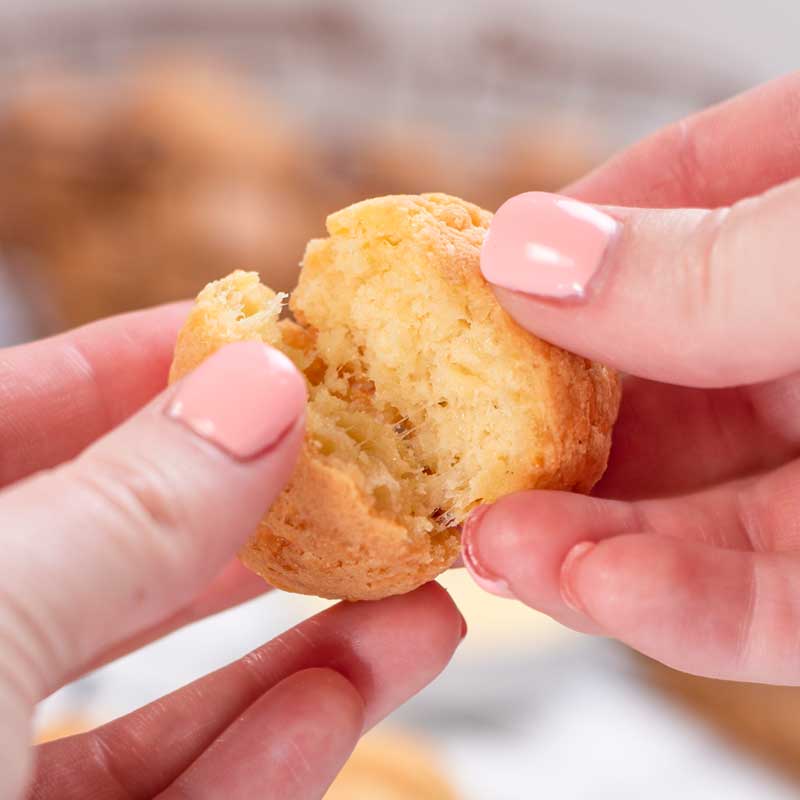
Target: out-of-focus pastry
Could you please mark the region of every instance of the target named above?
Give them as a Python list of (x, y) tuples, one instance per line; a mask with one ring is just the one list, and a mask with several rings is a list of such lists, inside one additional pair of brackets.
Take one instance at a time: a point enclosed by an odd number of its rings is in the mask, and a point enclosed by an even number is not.
[(517, 192), (560, 187), (595, 163), (596, 143), (586, 124), (554, 122), (544, 125), (508, 123), (489, 137), (416, 119), (370, 119), (356, 125), (322, 125), (301, 114), (308, 109), (275, 104), (263, 88), (242, 83), (237, 73), (197, 57), (152, 56), (140, 64), (96, 74), (52, 71), (24, 80), (3, 98), (0, 113), (0, 257), (19, 274), (40, 308), (44, 332), (79, 324), (98, 317), (194, 295), (197, 286), (236, 269), (256, 269), (275, 290), (294, 287), (305, 241), (321, 233), (325, 211), (371, 196), (439, 191), (473, 198), (491, 210)]
[(323, 800), (458, 800), (458, 795), (445, 776), (442, 768), (433, 755), (430, 743), (421, 738), (406, 733), (378, 731), (369, 734), (363, 738), (326, 794)]
[(387, 126), (376, 124), (370, 129), (360, 131), (328, 150), (323, 166), (335, 192), (339, 193), (337, 205), (348, 205), (364, 198), (393, 194), (418, 194), (434, 190), (460, 196), (469, 195), (475, 188), (480, 170), (476, 161), (469, 152), (466, 142), (459, 143), (442, 131), (411, 124)]
[(197, 286), (230, 269), (258, 269), (277, 289), (294, 285), (303, 245), (321, 226), (322, 210), (308, 184), (311, 169), (304, 137), (263, 99), (242, 90), (237, 81), (199, 62), (169, 60), (107, 81), (47, 80), (32, 84), (0, 113), (0, 169), (4, 186), (0, 207), (0, 247), (9, 259), (43, 275), (64, 325), (74, 325), (102, 316), (193, 295)]
[(643, 659), (648, 676), (654, 684), (698, 714), (723, 735), (737, 745), (776, 765), (794, 778), (800, 781), (800, 687), (791, 687), (718, 680), (686, 674), (649, 659)]
[(35, 738), (36, 744), (41, 744), (59, 739), (84, 733), (92, 729), (95, 725), (83, 717), (75, 715), (67, 715), (54, 720), (43, 728), (36, 734)]
[(566, 119), (556, 119), (547, 124), (518, 125), (500, 137), (490, 152), (489, 170), (479, 192), (482, 202), (492, 209), (496, 209), (508, 198), (527, 191), (558, 191), (596, 166), (603, 154), (603, 145), (594, 129), (587, 130), (587, 123), (580, 124)]

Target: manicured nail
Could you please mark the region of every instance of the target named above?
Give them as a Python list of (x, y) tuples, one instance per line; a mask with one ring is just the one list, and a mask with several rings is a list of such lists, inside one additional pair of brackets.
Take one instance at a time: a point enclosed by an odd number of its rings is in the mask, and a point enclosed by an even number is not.
[(501, 577), (494, 574), (486, 565), (486, 561), (482, 552), (481, 542), (483, 533), (482, 524), (491, 506), (483, 505), (474, 510), (462, 526), (462, 557), (465, 566), (476, 583), (483, 589), (492, 594), (507, 598), (516, 599), (507, 581)]
[(576, 565), (590, 552), (596, 547), (596, 542), (586, 541), (573, 546), (563, 561), (560, 573), (560, 590), (562, 598), (565, 604), (575, 611), (586, 615), (586, 610), (574, 586), (574, 573)]
[(166, 410), (167, 415), (239, 460), (248, 460), (260, 455), (275, 446), (292, 427), (302, 412), (306, 396), (305, 381), (289, 359), (280, 352), (257, 341), (230, 344), (206, 360), (182, 381)]
[(481, 270), (486, 280), (498, 287), (547, 298), (581, 298), (585, 296), (588, 285), (599, 269), (609, 245), (620, 226), (612, 217), (593, 206), (558, 195), (539, 192), (530, 192), (513, 197), (503, 204), (493, 218), (481, 252)]

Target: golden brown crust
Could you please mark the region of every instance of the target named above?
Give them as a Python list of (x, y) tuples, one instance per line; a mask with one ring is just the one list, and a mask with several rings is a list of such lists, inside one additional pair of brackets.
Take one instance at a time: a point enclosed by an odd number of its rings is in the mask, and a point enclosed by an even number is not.
[(427, 268), (438, 273), (470, 298), (469, 309), (472, 318), (486, 320), (508, 344), (506, 350), (515, 350), (524, 357), (513, 367), (528, 379), (531, 391), (548, 394), (541, 404), (546, 407), (544, 427), (533, 436), (530, 471), (514, 480), (506, 487), (505, 494), (524, 488), (563, 489), (588, 493), (604, 472), (610, 448), (611, 431), (618, 412), (621, 390), (617, 373), (607, 367), (575, 355), (527, 333), (501, 308), (479, 270), (480, 248), (493, 215), (476, 205), (448, 195), (434, 193), (417, 196), (389, 196), (362, 201), (329, 216), (326, 222), (330, 238), (309, 242), (298, 287), (289, 302), (297, 318), (303, 317), (303, 306), (310, 302), (306, 295), (313, 290), (315, 272), (326, 269), (335, 240), (354, 235), (368, 243), (383, 240), (394, 243), (411, 242), (415, 250), (428, 251)]
[[(496, 339), (494, 353), (500, 354), (506, 382), (498, 386), (498, 402), (507, 406), (517, 454), (488, 462), (474, 489), (486, 503), (512, 491), (534, 487), (588, 491), (604, 471), (619, 400), (619, 385), (614, 372), (537, 339), (518, 327), (501, 308), (479, 271), (479, 250), (492, 216), (476, 206), (445, 195), (382, 197), (353, 205), (328, 217), (329, 239), (312, 241), (308, 246), (299, 285), (290, 302), (299, 323), (310, 323), (333, 302), (323, 289), (325, 271), (334, 263), (346, 263), (347, 247), (357, 247), (367, 263), (399, 268), (413, 261), (457, 299), (466, 301), (466, 313), (482, 333), (476, 344), (488, 338)], [(358, 466), (320, 449), (317, 441), (308, 436), (291, 481), (240, 556), (248, 566), (282, 589), (334, 598), (373, 599), (408, 591), (434, 578), (451, 564), (458, 554), (460, 535), (458, 525), (435, 526), (432, 532), (410, 526), (378, 509)], [(236, 273), (204, 289), (179, 338), (171, 379), (177, 379), (226, 342), (258, 337), (288, 351), (305, 338), (292, 323), (277, 322), (278, 299), (251, 274)], [(304, 370), (310, 361), (300, 351), (289, 353)], [(357, 329), (361, 321), (347, 318), (345, 323)], [(513, 375), (514, 391), (508, 390), (507, 374)], [(311, 403), (309, 420), (317, 412)]]
[(306, 444), (289, 484), (262, 522), (256, 535), (241, 553), (242, 561), (274, 586), (291, 591), (333, 598), (372, 600), (409, 591), (433, 579), (452, 564), (459, 552), (459, 536), (455, 530), (449, 535), (412, 534), (401, 525), (374, 512), (356, 477), (318, 458), (310, 445)]
[[(322, 460), (313, 445), (307, 442), (300, 454), (290, 483), (261, 522), (256, 534), (239, 554), (243, 562), (273, 585), (286, 590), (325, 597), (358, 600), (375, 599), (412, 590), (430, 580), (450, 566), (459, 553), (459, 539), (456, 531), (445, 537), (411, 536), (402, 526), (375, 513), (359, 485), (358, 475), (344, 464), (335, 466)], [(260, 285), (256, 274), (239, 272), (209, 286), (200, 294), (178, 338), (169, 381), (177, 381), (223, 345), (249, 338), (265, 340), (274, 346), (284, 339), (297, 344), (298, 327), (286, 322), (275, 324), (277, 309), (247, 328), (232, 323), (238, 306), (250, 298), (253, 303), (275, 303), (275, 295)]]

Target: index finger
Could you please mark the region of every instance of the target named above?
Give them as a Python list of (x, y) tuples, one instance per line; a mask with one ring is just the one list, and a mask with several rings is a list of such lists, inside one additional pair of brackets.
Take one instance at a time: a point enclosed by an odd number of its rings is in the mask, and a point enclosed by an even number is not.
[(655, 208), (702, 207), (713, 208), (729, 205), (796, 177), (800, 172), (800, 113), (800, 72), (795, 72), (762, 85), (658, 131), (607, 162), (566, 189), (564, 193), (587, 202)]
[(42, 469), (53, 467), (75, 456), (94, 440), (117, 425), (146, 403), (165, 387), (177, 333), (188, 310), (188, 304), (181, 302), (102, 320), (54, 337), (0, 351), (0, 488)]

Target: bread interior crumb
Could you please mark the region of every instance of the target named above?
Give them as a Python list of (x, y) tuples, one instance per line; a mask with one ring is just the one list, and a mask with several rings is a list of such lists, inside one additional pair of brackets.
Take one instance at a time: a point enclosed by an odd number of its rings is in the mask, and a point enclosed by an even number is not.
[[(296, 320), (278, 319), (284, 299), (259, 283), (255, 273), (242, 273), (235, 292), (223, 299), (242, 338), (258, 337), (286, 353), (307, 378), (309, 396), (307, 423), (310, 444), (320, 457), (349, 472), (371, 499), (376, 513), (400, 520), (411, 533), (443, 534), (461, 523), (469, 511), (483, 501), (483, 484), (520, 459), (518, 452), (532, 432), (516, 431), (521, 416), (513, 413), (513, 405), (524, 391), (489, 321), (471, 306), (468, 292), (454, 292), (442, 278), (407, 259), (401, 271), (383, 265), (397, 262), (388, 250), (399, 245), (388, 241), (368, 250), (345, 238), (326, 258), (326, 269), (301, 292), (302, 307), (292, 299)], [(328, 239), (319, 246), (332, 247)]]

